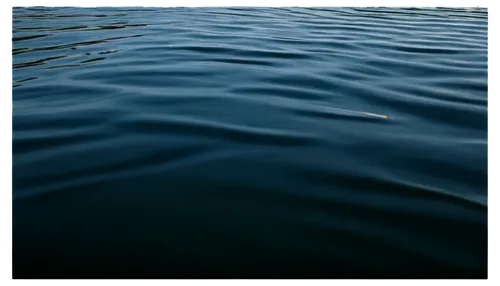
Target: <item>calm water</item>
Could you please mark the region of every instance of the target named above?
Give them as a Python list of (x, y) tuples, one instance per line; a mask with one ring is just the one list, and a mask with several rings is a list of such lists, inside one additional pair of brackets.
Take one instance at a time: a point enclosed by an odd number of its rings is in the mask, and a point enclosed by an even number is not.
[(486, 9), (308, 8), (13, 8), (13, 258), (15, 278), (455, 278), (485, 278), (487, 274), (487, 43), (488, 17)]

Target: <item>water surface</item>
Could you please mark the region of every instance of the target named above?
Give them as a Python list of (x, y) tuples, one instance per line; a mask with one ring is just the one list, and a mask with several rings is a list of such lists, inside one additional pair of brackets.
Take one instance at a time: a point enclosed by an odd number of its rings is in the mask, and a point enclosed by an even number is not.
[(487, 9), (429, 8), (86, 8), (36, 8), (13, 8), (13, 258), (15, 278), (486, 278), (487, 260)]

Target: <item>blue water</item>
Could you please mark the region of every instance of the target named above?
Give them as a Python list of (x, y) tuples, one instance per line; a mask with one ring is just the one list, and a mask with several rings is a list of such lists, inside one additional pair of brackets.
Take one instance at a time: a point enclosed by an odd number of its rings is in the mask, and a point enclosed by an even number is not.
[(50, 8), (13, 8), (13, 256), (14, 278), (487, 278), (487, 43), (488, 17), (486, 9), (428, 8)]

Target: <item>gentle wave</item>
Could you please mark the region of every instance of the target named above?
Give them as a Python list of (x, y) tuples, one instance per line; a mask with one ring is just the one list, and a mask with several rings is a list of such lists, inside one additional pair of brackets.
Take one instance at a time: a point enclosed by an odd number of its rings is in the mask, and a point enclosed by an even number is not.
[(17, 7), (13, 9), (13, 209), (14, 277), (25, 278), (487, 278), (487, 208), (488, 10), (480, 8), (302, 8), (292, 7), (270, 8), (241, 7), (223, 8), (85, 8)]

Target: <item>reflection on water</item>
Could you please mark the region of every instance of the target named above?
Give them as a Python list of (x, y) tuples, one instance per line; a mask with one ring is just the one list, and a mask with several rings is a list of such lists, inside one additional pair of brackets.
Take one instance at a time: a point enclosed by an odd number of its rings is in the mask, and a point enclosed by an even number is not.
[(478, 8), (141, 8), (28, 8), (13, 8), (13, 258), (15, 278), (486, 278), (487, 266), (487, 10)]

